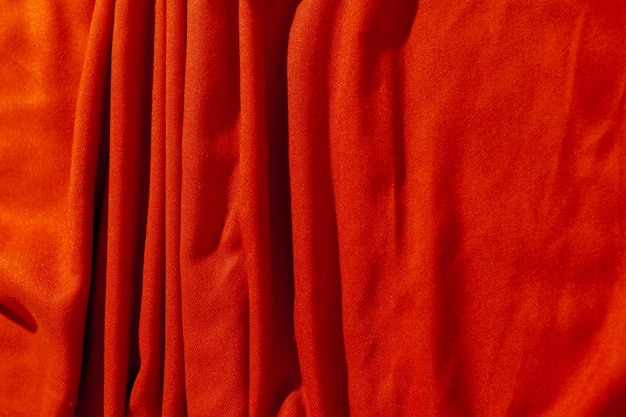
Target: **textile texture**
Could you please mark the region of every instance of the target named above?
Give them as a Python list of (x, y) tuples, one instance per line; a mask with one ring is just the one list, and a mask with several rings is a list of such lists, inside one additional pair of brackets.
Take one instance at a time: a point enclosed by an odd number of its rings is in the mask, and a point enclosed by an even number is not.
[(622, 0), (49, 0), (5, 0), (0, 2), (0, 417), (235, 416), (626, 417), (626, 174), (626, 2)]

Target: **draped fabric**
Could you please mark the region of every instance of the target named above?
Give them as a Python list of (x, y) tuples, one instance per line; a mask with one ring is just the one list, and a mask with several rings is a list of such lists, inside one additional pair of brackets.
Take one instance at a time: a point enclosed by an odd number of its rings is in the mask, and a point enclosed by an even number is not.
[(379, 416), (626, 417), (626, 279), (624, 217), (626, 210), (626, 3), (621, 0), (238, 0), (130, 0), (62, 1), (13, 0), (0, 2), (0, 416)]

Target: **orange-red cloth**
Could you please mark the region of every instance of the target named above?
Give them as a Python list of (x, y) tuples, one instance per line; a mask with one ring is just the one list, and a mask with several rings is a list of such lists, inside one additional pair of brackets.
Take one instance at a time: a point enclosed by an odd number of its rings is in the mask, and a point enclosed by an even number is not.
[(0, 2), (0, 416), (227, 416), (626, 417), (626, 176), (626, 3), (622, 0), (238, 0), (116, 0), (66, 1), (11, 0)]

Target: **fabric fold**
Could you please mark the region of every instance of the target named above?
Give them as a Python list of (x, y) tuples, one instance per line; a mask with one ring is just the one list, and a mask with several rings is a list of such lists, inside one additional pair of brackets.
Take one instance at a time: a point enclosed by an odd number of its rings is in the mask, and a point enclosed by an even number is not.
[(626, 6), (621, 0), (565, 2), (368, 0), (241, 0), (230, 2), (199, 0), (106, 0), (39, 3), (25, 0), (0, 4), (0, 416), (227, 416), (280, 417), (386, 416), (621, 417), (626, 414), (626, 294), (624, 215), (626, 53)]

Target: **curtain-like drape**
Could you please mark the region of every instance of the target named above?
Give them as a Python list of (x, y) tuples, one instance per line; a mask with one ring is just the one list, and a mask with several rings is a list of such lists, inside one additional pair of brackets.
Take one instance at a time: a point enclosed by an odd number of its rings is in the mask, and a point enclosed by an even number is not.
[(5, 0), (0, 2), (0, 416), (169, 416), (233, 416), (626, 417), (626, 47), (626, 3), (622, 0), (230, 0), (119, 0), (73, 1)]

